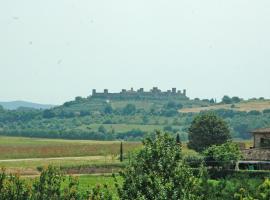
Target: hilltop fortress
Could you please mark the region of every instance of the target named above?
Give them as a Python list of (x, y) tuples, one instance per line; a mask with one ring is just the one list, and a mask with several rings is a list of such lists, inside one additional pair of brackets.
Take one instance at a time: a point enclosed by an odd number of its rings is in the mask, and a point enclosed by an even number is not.
[(144, 88), (141, 88), (137, 90), (137, 91), (132, 88), (130, 90), (122, 89), (122, 91), (117, 93), (110, 93), (108, 89), (104, 89), (104, 92), (97, 92), (95, 88), (94, 90), (93, 88), (91, 98), (96, 98), (109, 99), (107, 100), (114, 99), (124, 99), (122, 100), (128, 99), (141, 100), (146, 99), (153, 100), (172, 99), (181, 100), (185, 100), (189, 99), (186, 95), (186, 91), (184, 88), (183, 92), (180, 90), (178, 90), (175, 88), (170, 89), (172, 90), (162, 91), (157, 87), (153, 87), (150, 91), (144, 91)]

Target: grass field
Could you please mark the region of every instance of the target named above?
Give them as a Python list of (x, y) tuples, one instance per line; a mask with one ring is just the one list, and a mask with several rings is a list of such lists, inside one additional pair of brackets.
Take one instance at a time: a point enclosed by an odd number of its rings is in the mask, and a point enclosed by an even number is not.
[(238, 111), (244, 111), (248, 112), (253, 110), (262, 111), (266, 109), (270, 109), (270, 100), (257, 100), (255, 101), (246, 101), (234, 104), (233, 108), (232, 105), (233, 104), (226, 104), (216, 105), (205, 107), (201, 107), (185, 108), (181, 109), (180, 112), (185, 113), (198, 113), (201, 111), (213, 110), (222, 109), (230, 109)]

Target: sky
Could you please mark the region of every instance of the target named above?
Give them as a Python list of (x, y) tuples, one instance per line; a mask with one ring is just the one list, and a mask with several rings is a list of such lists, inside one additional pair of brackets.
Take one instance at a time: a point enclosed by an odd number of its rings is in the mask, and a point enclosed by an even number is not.
[(132, 88), (137, 89), (142, 87), (148, 90), (154, 86), (164, 90), (176, 87), (181, 90), (187, 88), (187, 95), (192, 98), (215, 98), (220, 99), (223, 95), (238, 96), (245, 98), (262, 97), (270, 98), (269, 88), (270, 84), (270, 0), (228, 0), (224, 1), (210, 0), (75, 0), (10, 0), (6, 1), (0, 0), (0, 101), (23, 100), (41, 103), (60, 104), (73, 99), (77, 96), (85, 97), (91, 94), (92, 88), (101, 91), (105, 88), (114, 93), (124, 88)]

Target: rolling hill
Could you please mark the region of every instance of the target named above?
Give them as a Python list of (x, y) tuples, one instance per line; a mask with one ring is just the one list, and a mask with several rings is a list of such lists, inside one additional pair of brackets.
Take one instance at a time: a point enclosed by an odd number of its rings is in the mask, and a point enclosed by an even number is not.
[(25, 101), (12, 101), (8, 102), (0, 102), (0, 105), (4, 107), (2, 108), (9, 110), (13, 110), (17, 109), (21, 107), (25, 108), (42, 109), (49, 109), (53, 107), (54, 107), (54, 105), (50, 105), (34, 103)]

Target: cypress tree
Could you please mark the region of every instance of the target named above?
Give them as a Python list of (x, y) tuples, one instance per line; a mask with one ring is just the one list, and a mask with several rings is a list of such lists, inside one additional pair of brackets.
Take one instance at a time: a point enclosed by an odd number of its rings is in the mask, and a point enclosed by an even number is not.
[(120, 148), (120, 162), (124, 161), (123, 160), (123, 145), (121, 141)]
[(177, 133), (176, 139), (176, 143), (180, 145), (181, 145), (181, 142), (179, 133)]

